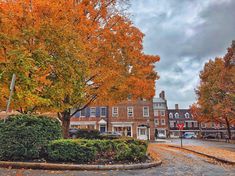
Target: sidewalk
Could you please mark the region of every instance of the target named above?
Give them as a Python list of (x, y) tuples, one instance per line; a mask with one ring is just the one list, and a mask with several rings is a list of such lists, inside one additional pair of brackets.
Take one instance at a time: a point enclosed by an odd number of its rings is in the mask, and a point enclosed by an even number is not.
[[(220, 161), (235, 165), (235, 152), (233, 152), (217, 148), (213, 147), (194, 146), (190, 146), (186, 145), (188, 146), (183, 146), (182, 150), (183, 149), (187, 149), (186, 150), (190, 151), (207, 156), (208, 157), (213, 158)], [(167, 145), (171, 147), (176, 147), (180, 149), (181, 149), (179, 145)]]

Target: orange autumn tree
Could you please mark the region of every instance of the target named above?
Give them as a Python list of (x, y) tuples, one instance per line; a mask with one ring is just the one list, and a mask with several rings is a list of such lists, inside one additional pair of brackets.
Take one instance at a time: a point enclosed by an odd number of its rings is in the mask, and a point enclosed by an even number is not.
[(149, 98), (154, 97), (154, 85), (157, 75), (154, 69), (154, 63), (159, 61), (159, 57), (146, 55), (143, 52), (143, 35), (138, 28), (134, 27), (123, 11), (119, 10), (120, 4), (126, 2), (122, 0), (49, 0), (15, 0), (6, 1), (0, 0), (0, 73), (1, 77), (0, 94), (0, 101), (1, 109), (5, 108), (7, 98), (9, 94), (9, 85), (13, 72), (17, 76), (12, 105), (13, 108), (22, 113), (33, 113), (49, 111), (57, 113), (62, 122), (64, 137), (67, 138), (70, 119), (76, 112), (81, 110), (92, 103), (115, 103), (126, 99), (128, 95), (132, 95), (133, 99), (140, 97)]
[(233, 46), (229, 48), (227, 53), (224, 58), (216, 58), (214, 61), (212, 60), (205, 64), (203, 71), (201, 71), (200, 76), (200, 84), (196, 91), (198, 98), (197, 103), (192, 106), (191, 110), (194, 116), (200, 121), (204, 121), (206, 122), (211, 120), (225, 124), (227, 128), (229, 138), (231, 139), (231, 132), (230, 127), (231, 123), (234, 123), (235, 117), (235, 68), (234, 62), (235, 52), (235, 46), (233, 42)]

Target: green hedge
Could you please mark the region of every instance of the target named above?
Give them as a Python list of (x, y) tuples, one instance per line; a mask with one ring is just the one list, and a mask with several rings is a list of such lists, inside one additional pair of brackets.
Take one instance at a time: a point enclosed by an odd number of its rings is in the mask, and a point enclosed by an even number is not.
[(54, 161), (59, 162), (57, 161), (70, 162), (74, 162), (83, 163), (88, 162), (94, 160), (96, 154), (96, 150), (85, 143), (76, 142), (75, 140), (67, 139), (63, 139), (59, 140), (56, 140), (51, 142), (48, 146), (48, 158), (50, 161)]
[(57, 140), (51, 142), (48, 146), (48, 159), (52, 161), (84, 163), (84, 162), (99, 161), (105, 162), (110, 161), (132, 161), (130, 162), (142, 161), (146, 159), (147, 142), (131, 139), (125, 139), (103, 140), (97, 140), (75, 139)]
[(0, 160), (31, 160), (45, 157), (46, 146), (48, 145), (49, 141), (61, 138), (62, 137), (61, 128), (60, 122), (56, 119), (51, 118), (43, 116), (23, 115), (16, 115), (8, 117), (5, 123), (1, 120), (0, 123)]
[(92, 139), (100, 139), (100, 132), (97, 130), (83, 129), (77, 129), (77, 130), (76, 134), (77, 138)]

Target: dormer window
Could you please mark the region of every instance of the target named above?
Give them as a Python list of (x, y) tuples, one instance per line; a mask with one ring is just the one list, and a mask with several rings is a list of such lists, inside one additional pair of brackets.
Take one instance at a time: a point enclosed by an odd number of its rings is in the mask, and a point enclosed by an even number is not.
[(179, 113), (175, 113), (175, 118), (179, 118)]
[(173, 119), (173, 114), (171, 112), (169, 115), (169, 118)]
[(189, 113), (185, 113), (185, 118), (190, 118)]

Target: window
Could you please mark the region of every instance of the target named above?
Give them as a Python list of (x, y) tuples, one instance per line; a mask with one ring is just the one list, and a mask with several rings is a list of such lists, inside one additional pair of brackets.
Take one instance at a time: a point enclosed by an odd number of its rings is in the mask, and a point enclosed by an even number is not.
[(170, 121), (170, 127), (173, 128), (174, 128), (174, 121)]
[(175, 118), (179, 118), (179, 113), (175, 113)]
[(90, 117), (96, 117), (96, 108), (95, 107), (91, 107), (90, 110)]
[(201, 125), (202, 128), (205, 128), (206, 127), (205, 123), (202, 122)]
[(161, 125), (165, 125), (165, 119), (161, 119)]
[(149, 107), (148, 106), (144, 106), (143, 109), (143, 117), (149, 117)]
[(140, 129), (140, 135), (146, 135), (146, 129)]
[(191, 128), (192, 126), (192, 122), (188, 122), (188, 127)]
[(159, 120), (158, 119), (154, 119), (155, 124), (156, 125), (154, 126), (159, 125)]
[(154, 116), (158, 116), (158, 110), (154, 110)]
[(81, 116), (81, 117), (85, 117), (86, 115), (86, 109), (81, 110), (81, 114), (80, 112)]
[(161, 116), (165, 116), (165, 111), (163, 110), (160, 111)]
[(214, 128), (215, 127), (215, 123), (213, 122), (211, 122), (211, 127)]
[(187, 114), (186, 112), (185, 117), (185, 118), (189, 118), (190, 117), (188, 112)]
[(173, 119), (171, 118), (173, 118), (173, 114), (171, 112), (169, 115), (169, 118)]
[(102, 117), (106, 117), (106, 107), (101, 107), (100, 110), (100, 116)]
[(198, 127), (198, 122), (194, 122), (194, 127)]
[(127, 107), (127, 116), (129, 117), (133, 117), (134, 116), (133, 107)]
[(118, 117), (118, 107), (112, 107), (112, 117)]

